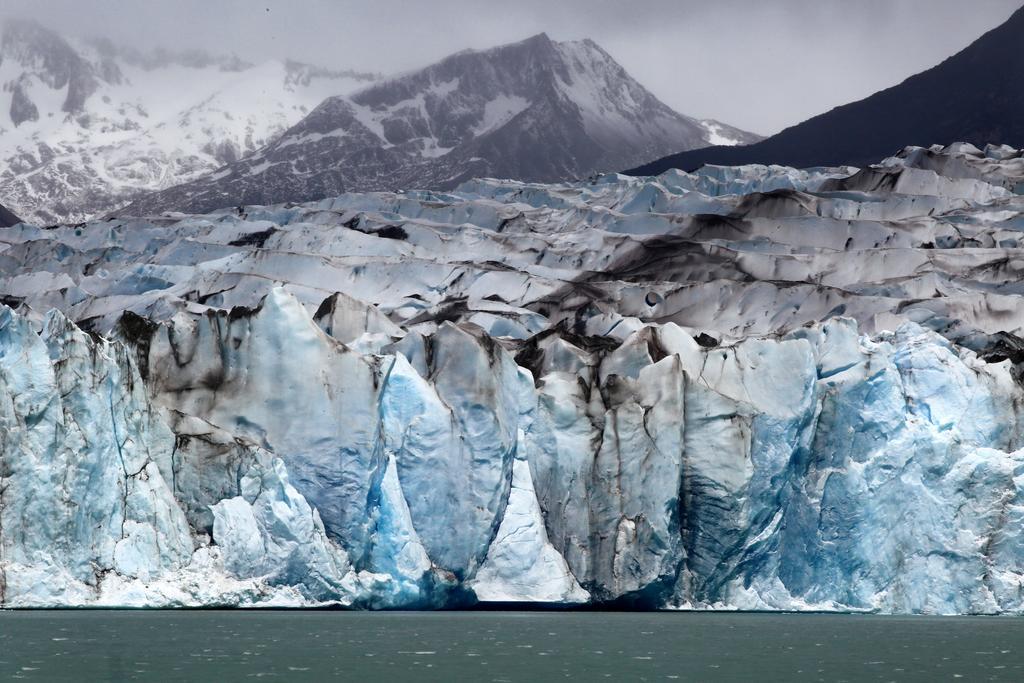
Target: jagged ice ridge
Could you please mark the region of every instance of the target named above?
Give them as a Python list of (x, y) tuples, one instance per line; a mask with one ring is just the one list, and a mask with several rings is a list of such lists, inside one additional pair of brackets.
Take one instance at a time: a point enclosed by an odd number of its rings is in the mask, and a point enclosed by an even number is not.
[(451, 193), (356, 194), (299, 206), (251, 207), (205, 215), (115, 220), (44, 230), (25, 224), (0, 230), (1, 289), (12, 308), (0, 307), (0, 599), (4, 606), (101, 605), (342, 605), (377, 608), (464, 605), (480, 600), (730, 609), (812, 609), (950, 613), (1021, 612), (1024, 601), (1024, 521), (1017, 242), (1022, 222), (1024, 161), (1015, 149), (958, 147), (907, 150), (869, 169), (716, 168), (637, 179), (614, 176), (559, 186), (473, 180)]

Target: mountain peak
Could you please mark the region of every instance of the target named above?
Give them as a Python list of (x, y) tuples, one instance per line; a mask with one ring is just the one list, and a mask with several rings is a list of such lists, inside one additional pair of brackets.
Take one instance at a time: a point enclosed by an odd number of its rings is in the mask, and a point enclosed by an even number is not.
[(62, 108), (64, 113), (76, 113), (82, 110), (86, 101), (98, 87), (97, 76), (90, 64), (83, 60), (71, 45), (56, 33), (31, 20), (21, 19), (5, 20), (0, 38), (0, 59), (9, 59), (22, 65), (25, 70), (16, 82), (4, 85), (12, 92), (11, 118), (15, 126), (39, 118), (38, 107), (29, 94), (30, 80), (35, 79), (55, 90), (68, 89)]
[(533, 49), (542, 48), (556, 44), (546, 32), (540, 32), (524, 39), (474, 51), (478, 53), (492, 54), (510, 50), (525, 49)]
[(19, 43), (32, 44), (44, 40), (65, 42), (55, 32), (46, 28), (33, 19), (17, 17), (4, 19), (0, 25), (0, 45), (5, 47)]
[(113, 211), (141, 195), (198, 177), (259, 148), (288, 129), (329, 96), (345, 93), (376, 76), (278, 60), (252, 64), (234, 57), (194, 50), (136, 49), (101, 38), (70, 38), (31, 20), (5, 20), (0, 30), (0, 195), (5, 205), (25, 219), (37, 223), (76, 222)]
[(546, 32), (540, 32), (520, 42), (527, 44), (532, 43), (549, 43), (553, 42), (549, 36)]
[(65, 71), (73, 64), (80, 61), (80, 57), (71, 45), (57, 33), (33, 20), (29, 19), (14, 18), (4, 20), (0, 32), (0, 57), (13, 59), (23, 64), (36, 66), (47, 72), (54, 73)]
[(168, 190), (129, 207), (128, 212), (147, 213), (169, 209), (203, 211), (243, 203), (260, 204), (317, 199), (346, 192), (421, 188), (446, 190), (474, 177), (508, 177), (538, 182), (570, 179), (622, 168), (626, 160), (642, 161), (662, 149), (690, 149), (710, 144), (714, 134), (704, 123), (677, 113), (650, 93), (593, 41), (555, 42), (544, 32), (520, 41), (488, 49), (458, 52), (424, 68), (372, 84), (347, 96), (330, 98), (272, 144), (216, 172), (214, 176)]
[(13, 60), (22, 64), (38, 66), (44, 68), (52, 68), (59, 59), (69, 60), (77, 57), (70, 45), (54, 32), (44, 27), (33, 20), (16, 18), (18, 19), (5, 19), (0, 26), (0, 60)]

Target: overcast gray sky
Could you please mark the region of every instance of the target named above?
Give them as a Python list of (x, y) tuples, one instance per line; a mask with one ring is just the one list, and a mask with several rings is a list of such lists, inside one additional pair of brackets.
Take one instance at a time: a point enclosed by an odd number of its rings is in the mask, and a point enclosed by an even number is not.
[(62, 32), (106, 36), (137, 46), (196, 47), (257, 60), (263, 57), (287, 57), (337, 67), (388, 73), (423, 66), (454, 51), (511, 42), (545, 30), (555, 39), (593, 38), (661, 99), (684, 114), (715, 118), (761, 133), (771, 133), (838, 105), (863, 97), (943, 60), (1007, 18), (1024, 0), (163, 0), (2, 0), (1, 14), (35, 18)]

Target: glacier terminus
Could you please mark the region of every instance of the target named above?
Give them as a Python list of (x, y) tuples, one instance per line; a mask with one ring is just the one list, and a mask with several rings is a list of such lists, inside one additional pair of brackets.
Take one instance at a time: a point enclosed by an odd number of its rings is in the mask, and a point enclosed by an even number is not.
[(48, 228), (20, 222), (0, 234), (0, 606), (345, 606), (357, 608), (441, 608), (491, 602), (699, 609), (806, 610), (955, 614), (1024, 612), (1024, 257), (1024, 156), (1012, 147), (913, 147), (867, 168), (716, 167), (644, 177), (608, 175), (562, 184), (472, 179), (449, 191), (351, 193), (315, 202), (96, 220)]

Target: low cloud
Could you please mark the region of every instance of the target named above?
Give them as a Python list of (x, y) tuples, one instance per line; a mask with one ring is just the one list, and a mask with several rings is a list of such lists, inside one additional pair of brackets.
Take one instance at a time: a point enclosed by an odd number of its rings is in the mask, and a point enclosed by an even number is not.
[(757, 132), (771, 133), (827, 109), (877, 91), (944, 59), (1008, 17), (1022, 0), (990, 0), (968, 3), (958, 0), (720, 0), (712, 3), (705, 0), (520, 0), (516, 2), (480, 0), (192, 0), (5, 0), (0, 14), (33, 18), (66, 34), (103, 36), (137, 47), (203, 48), (212, 52), (235, 53), (247, 59), (287, 57), (335, 67), (387, 73), (414, 68), (461, 49), (486, 47), (546, 31), (555, 39), (593, 38), (615, 56), (631, 73), (674, 108), (691, 115), (716, 118)]

